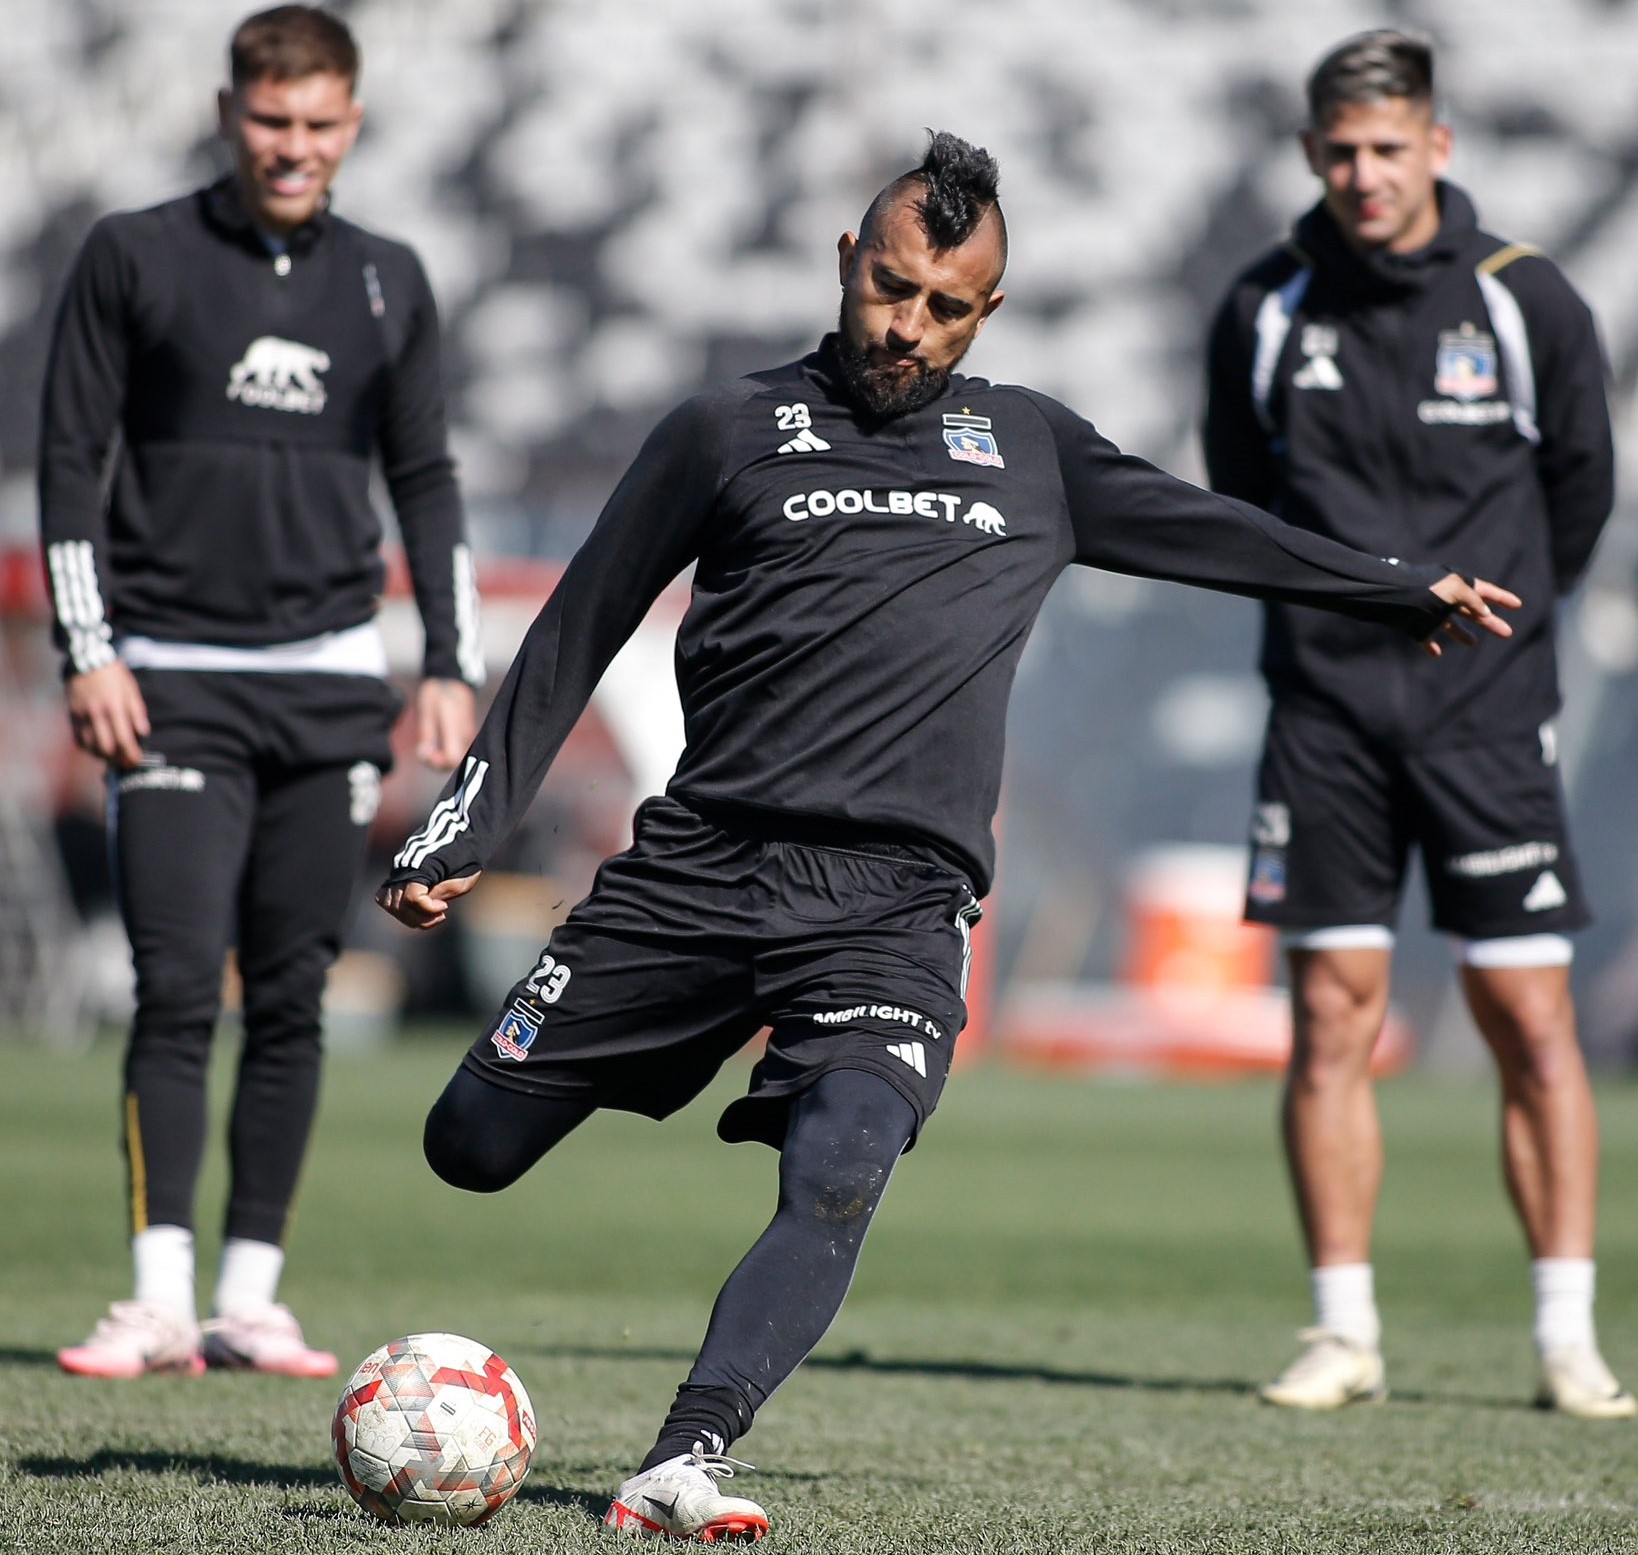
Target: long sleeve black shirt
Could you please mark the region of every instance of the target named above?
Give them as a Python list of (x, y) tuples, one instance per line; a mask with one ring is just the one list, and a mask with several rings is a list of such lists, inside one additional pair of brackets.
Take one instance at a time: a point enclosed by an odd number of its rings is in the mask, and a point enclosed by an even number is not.
[(1289, 523), (1381, 555), (1446, 556), (1523, 596), (1512, 638), (1433, 664), (1390, 633), (1284, 602), (1267, 609), (1261, 666), (1275, 696), (1324, 704), (1381, 738), (1404, 745), (1460, 745), (1533, 730), (1560, 705), (1553, 632), (1555, 600), (1579, 580), (1612, 506), (1614, 464), (1603, 358), (1590, 312), (1551, 260), (1481, 230), (1466, 194), (1444, 183), (1439, 234), (1429, 248), (1409, 256), (1356, 254), (1321, 204), (1300, 219), (1290, 242), (1259, 260), (1230, 288), (1211, 333), (1204, 447), (1213, 488), (1272, 510)]
[(676, 670), (687, 743), (668, 791), (685, 800), (812, 820), (928, 845), (987, 891), (994, 866), (990, 826), (998, 800), (1006, 708), (1018, 660), (1050, 584), (1072, 562), (1269, 598), (1316, 603), (1425, 638), (1449, 612), (1428, 587), (1444, 570), (1393, 565), (1284, 525), (1250, 506), (1201, 491), (1119, 451), (1088, 423), (1041, 393), (958, 376), (931, 406), (887, 421), (868, 419), (849, 403), (829, 341), (805, 360), (743, 378), (685, 403), (654, 430), (527, 635), (472, 749), (425, 826), (397, 857), (393, 879), (432, 882), (478, 870), (517, 823), (608, 663), (665, 584), (693, 561), (692, 599), (676, 639)]
[[(57, 636), (73, 672), (108, 663), (118, 634), (242, 647), (288, 644), (359, 625), (374, 615), (384, 582), (380, 523), (368, 495), (372, 462), (378, 454), (404, 541), (426, 637), (424, 673), (480, 681), (482, 665), (463, 516), (446, 441), (437, 313), (422, 268), (412, 251), (325, 212), (295, 232), (285, 253), (275, 256), (249, 221), (230, 179), (158, 207), (106, 217), (91, 230), (73, 270), (58, 313), (44, 391), (39, 466), (42, 534), (51, 577)], [(111, 490), (103, 491), (110, 449), (117, 450)]]

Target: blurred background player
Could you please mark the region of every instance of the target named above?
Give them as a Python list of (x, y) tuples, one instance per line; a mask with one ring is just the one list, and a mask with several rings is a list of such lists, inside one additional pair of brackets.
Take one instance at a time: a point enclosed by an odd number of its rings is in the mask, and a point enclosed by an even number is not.
[(1126, 456), (1056, 400), (953, 372), (996, 306), (1007, 247), (993, 158), (950, 134), (936, 134), (922, 164), (886, 186), (840, 245), (841, 322), (806, 359), (737, 379), (685, 403), (652, 433), (528, 634), (471, 750), (422, 830), (408, 840), (377, 900), (410, 927), (437, 927), (518, 823), (610, 660), (668, 581), (693, 561), (692, 602), (677, 635), (676, 672), (689, 738), (666, 793), (638, 809), (633, 847), (611, 859), (465, 1059), (426, 1121), (426, 1158), (448, 1183), (477, 1192), (506, 1188), (601, 1106), (664, 1118), (697, 1096), (721, 1065), (767, 1026), (768, 1049), (718, 1126), (725, 1141), (760, 1141), (780, 1150), (778, 1211), (720, 1292), (702, 1349), (647, 1457), (617, 1491), (606, 1520), (629, 1533), (713, 1541), (758, 1538), (768, 1525), (761, 1506), (717, 1488), (735, 1465), (723, 1455), (831, 1324), (892, 1171), (938, 1102), (966, 1015), (970, 928), (991, 885), (1006, 709), (1020, 655), (1051, 582), (1073, 561), (1267, 597), (1302, 598), (1427, 637), (1457, 608), (1500, 636), (1509, 632), (1485, 602), (1516, 603), (1511, 594), (1431, 569), (1395, 567), (1286, 527)]
[(1283, 1110), (1285, 1144), (1311, 1267), (1317, 1319), (1296, 1362), (1261, 1394), (1272, 1403), (1319, 1410), (1385, 1395), (1370, 1249), (1383, 1154), (1368, 1065), (1387, 1010), (1395, 922), (1409, 850), (1421, 849), (1436, 927), (1455, 937), (1466, 1001), (1501, 1073), (1504, 1175), (1532, 1254), (1541, 1404), (1582, 1416), (1631, 1416), (1638, 1407), (1600, 1359), (1593, 1327), (1596, 1116), (1574, 1024), (1568, 933), (1589, 921), (1566, 829), (1552, 719), (1559, 708), (1554, 603), (1579, 580), (1612, 505), (1612, 453), (1602, 357), (1589, 311), (1550, 260), (1480, 230), (1469, 197), (1444, 180), (1452, 134), (1436, 115), (1430, 46), (1402, 33), (1375, 30), (1342, 43), (1311, 74), (1303, 149), (1324, 193), (1284, 243), (1235, 282), (1212, 330), (1204, 449), (1213, 485), (1307, 528), (1381, 555), (1446, 554), (1512, 585), (1526, 599), (1512, 643), (1426, 674), (1425, 661), (1382, 630), (1282, 603), (1267, 607), (1261, 666), (1274, 700), (1259, 778), (1246, 916), (1282, 927), (1292, 975), (1294, 1043)]
[[(41, 525), (74, 738), (107, 764), (117, 885), (135, 964), (137, 1002), (125, 1067), (124, 1121), (135, 1266), (134, 1299), (116, 1302), (86, 1343), (59, 1352), (67, 1371), (118, 1377), (216, 1364), (319, 1377), (336, 1369), (276, 1298), (292, 1200), (317, 1101), (321, 997), (376, 806), (398, 704), (374, 616), (383, 581), (380, 526), (367, 490), (378, 453), (401, 526), (426, 636), (423, 680), (416, 698), (420, 758), (446, 770), (470, 741), (481, 665), (470, 557), (445, 437), (435, 305), (415, 254), (330, 215), (328, 187), (359, 131), (358, 50), (346, 26), (320, 9), (286, 5), (250, 16), (231, 38), (231, 86), (219, 94), (220, 129), (234, 160), (229, 177), (167, 205), (106, 218), (90, 233), (66, 287), (45, 382), (40, 460)], [(193, 1198), (204, 1142), (207, 1061), (229, 945), (237, 946), (245, 1029), (229, 1134), (231, 1185), (212, 1317), (200, 1334), (194, 1293)], [(117, 441), (110, 497), (103, 497), (104, 468)]]

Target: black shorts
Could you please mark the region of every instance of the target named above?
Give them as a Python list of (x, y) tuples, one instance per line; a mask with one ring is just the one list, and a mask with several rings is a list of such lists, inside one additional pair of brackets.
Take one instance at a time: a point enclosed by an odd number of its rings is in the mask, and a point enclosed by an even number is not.
[(796, 823), (730, 830), (670, 797), (645, 801), (637, 813), (633, 846), (602, 864), (589, 895), (576, 906), (463, 1061), (466, 1068), (500, 1086), (663, 1118), (699, 1095), (725, 1061), (767, 1026), (772, 1032), (744, 1097), (729, 1105), (718, 1124), (721, 1138), (782, 1145), (789, 1102), (831, 1069), (861, 1069), (884, 1078), (911, 1103), (918, 1131), (937, 1103), (966, 1014), (964, 1001), (971, 927), (981, 913), (968, 882), (929, 856), (873, 842), (816, 844)]
[(1295, 929), (1396, 922), (1410, 849), (1421, 849), (1434, 928), (1472, 940), (1571, 931), (1590, 921), (1569, 840), (1551, 727), (1477, 746), (1421, 752), (1400, 750), (1369, 738), (1344, 719), (1274, 702), (1259, 774), (1246, 907), (1248, 920)]

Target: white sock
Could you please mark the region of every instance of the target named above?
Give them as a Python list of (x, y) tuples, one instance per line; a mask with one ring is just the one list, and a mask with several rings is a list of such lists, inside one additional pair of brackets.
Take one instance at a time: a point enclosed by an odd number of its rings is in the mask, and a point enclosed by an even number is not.
[(1310, 1272), (1317, 1326), (1341, 1336), (1365, 1348), (1374, 1350), (1379, 1347), (1381, 1327), (1374, 1296), (1373, 1266), (1368, 1263), (1314, 1267)]
[(213, 1313), (219, 1315), (238, 1310), (266, 1307), (274, 1304), (284, 1261), (283, 1249), (274, 1244), (241, 1238), (229, 1238), (224, 1242), (218, 1279), (213, 1300)]
[(134, 1270), (134, 1296), (137, 1301), (157, 1303), (191, 1322), (195, 1319), (195, 1266), (193, 1233), (185, 1228), (172, 1225), (155, 1225), (136, 1233), (132, 1239)]
[(1538, 1350), (1568, 1346), (1594, 1347), (1596, 1343), (1593, 1319), (1596, 1267), (1594, 1260), (1574, 1258), (1542, 1258), (1533, 1261), (1531, 1267), (1535, 1301), (1534, 1338)]

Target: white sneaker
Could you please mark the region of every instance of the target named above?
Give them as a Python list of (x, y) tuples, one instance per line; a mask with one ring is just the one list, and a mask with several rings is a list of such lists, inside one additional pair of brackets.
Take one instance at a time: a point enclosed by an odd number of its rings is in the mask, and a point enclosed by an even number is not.
[(1630, 1418), (1638, 1414), (1638, 1402), (1615, 1378), (1594, 1346), (1573, 1345), (1544, 1349), (1539, 1355), (1539, 1388), (1536, 1400), (1537, 1406), (1588, 1419)]
[(1384, 1367), (1380, 1352), (1327, 1329), (1312, 1328), (1299, 1331), (1298, 1338), (1306, 1347), (1279, 1377), (1259, 1390), (1259, 1396), (1268, 1403), (1285, 1407), (1318, 1411), (1335, 1410), (1355, 1401), (1380, 1402), (1387, 1397)]
[(155, 1302), (128, 1300), (114, 1302), (84, 1344), (59, 1350), (57, 1357), (61, 1369), (74, 1375), (128, 1380), (150, 1372), (174, 1372), (198, 1376), (206, 1367), (200, 1351), (200, 1329), (191, 1319)]
[(749, 1499), (722, 1495), (716, 1480), (732, 1477), (736, 1467), (752, 1467), (721, 1455), (695, 1449), (692, 1453), (672, 1458), (622, 1483), (605, 1517), (604, 1525), (641, 1538), (707, 1543), (756, 1542), (768, 1531), (768, 1518), (762, 1507)]
[(336, 1355), (307, 1346), (298, 1322), (287, 1306), (275, 1304), (264, 1307), (240, 1309), (212, 1318), (202, 1326), (204, 1362), (213, 1368), (246, 1369), (301, 1378), (328, 1378), (339, 1369)]

